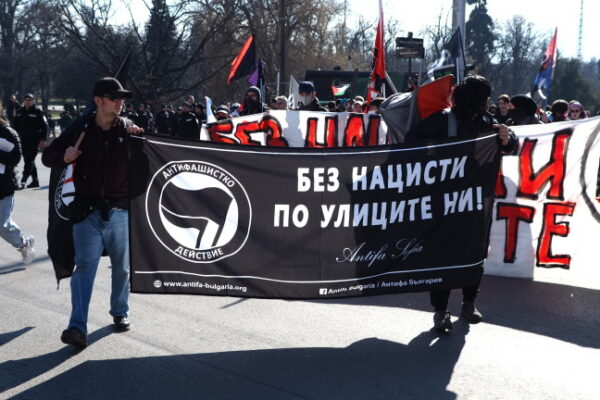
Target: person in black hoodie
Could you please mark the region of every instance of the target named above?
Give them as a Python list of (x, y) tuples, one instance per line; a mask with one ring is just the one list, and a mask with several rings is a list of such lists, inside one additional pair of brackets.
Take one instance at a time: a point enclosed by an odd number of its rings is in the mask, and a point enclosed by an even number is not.
[(33, 237), (24, 235), (16, 223), (12, 220), (11, 215), (14, 204), (14, 191), (18, 187), (16, 167), (21, 159), (21, 147), (18, 134), (11, 128), (10, 128), (5, 120), (0, 117), (0, 236), (20, 252), (24, 263), (28, 264), (32, 262), (35, 254)]
[(33, 179), (27, 188), (35, 188), (39, 187), (37, 169), (35, 165), (35, 159), (38, 153), (39, 148), (44, 149), (48, 131), (48, 124), (43, 111), (34, 104), (34, 96), (31, 94), (24, 95), (23, 106), (17, 113), (15, 117), (14, 126), (19, 135), (21, 143), (24, 162), (24, 169), (21, 181), (20, 189), (24, 188), (29, 176)]
[(239, 111), (239, 115), (242, 116), (260, 113), (264, 112), (262, 101), (261, 93), (259, 89), (255, 86), (250, 86), (247, 91), (242, 105)]
[[(453, 104), (451, 108), (433, 114), (421, 122), (407, 133), (407, 143), (417, 143), (422, 140), (437, 138), (458, 137), (475, 137), (484, 132), (497, 130), (497, 134), (500, 152), (504, 154), (512, 154), (518, 145), (518, 140), (506, 125), (498, 124), (491, 114), (486, 111), (488, 99), (491, 93), (491, 87), (486, 78), (476, 75), (469, 76), (454, 88), (451, 98)], [(435, 312), (433, 318), (435, 330), (442, 331), (452, 329), (453, 325), (447, 309), (450, 289), (430, 291), (430, 300)], [(483, 273), (483, 268), (481, 264), (477, 266), (479, 274), (479, 281), (473, 286), (463, 288), (463, 300), (461, 314), (468, 322), (476, 323), (482, 320), (482, 315), (475, 306), (475, 300), (479, 292), (480, 280)]]

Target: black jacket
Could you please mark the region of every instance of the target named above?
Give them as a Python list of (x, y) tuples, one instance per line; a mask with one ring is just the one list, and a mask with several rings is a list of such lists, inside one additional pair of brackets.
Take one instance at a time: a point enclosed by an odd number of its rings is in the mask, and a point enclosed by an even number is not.
[[(3, 141), (5, 140), (9, 142), (14, 146), (11, 151), (6, 151), (0, 150), (0, 163), (4, 165), (4, 173), (0, 173), (0, 199), (14, 194), (15, 190), (18, 186), (17, 177), (17, 166), (21, 158), (21, 147), (18, 134), (11, 128), (4, 124), (0, 126), (0, 142), (7, 143)], [(2, 148), (1, 143), (0, 148)]]
[(149, 115), (145, 112), (139, 111), (138, 110), (135, 117), (133, 117), (133, 122), (138, 126), (143, 129), (145, 133), (150, 133), (150, 119)]
[(178, 123), (177, 132), (176, 136), (182, 138), (189, 138), (200, 139), (200, 125), (195, 115), (191, 112), (182, 112), (178, 118)]
[[(448, 109), (433, 114), (418, 124), (407, 133), (405, 143), (416, 143), (421, 140), (425, 140), (437, 138), (445, 138), (449, 137), (449, 128), (448, 115), (449, 111)], [(478, 135), (487, 131), (493, 131), (493, 125), (497, 122), (490, 113), (485, 112), (474, 119), (467, 119), (455, 114), (456, 120), (456, 132), (458, 137), (473, 137)], [(504, 153), (510, 153), (516, 150), (518, 145), (518, 141), (514, 133), (510, 133), (509, 142), (506, 146), (500, 146), (500, 151)]]
[(42, 110), (33, 104), (28, 110), (24, 107), (20, 108), (16, 115), (14, 122), (14, 129), (18, 132), (22, 145), (24, 149), (33, 147), (37, 147), (38, 143), (42, 140), (46, 140), (48, 131), (48, 126), (46, 118)]
[(160, 134), (169, 134), (171, 131), (171, 126), (170, 115), (168, 111), (160, 111), (160, 112), (156, 114), (155, 124), (156, 126), (157, 132)]
[(328, 110), (324, 107), (320, 105), (318, 99), (313, 97), (313, 101), (308, 105), (301, 105), (298, 110), (311, 111), (315, 111), (328, 112)]
[[(103, 200), (109, 203), (113, 206), (126, 209), (128, 204), (127, 198), (128, 192), (127, 178), (128, 174), (127, 166), (128, 156), (128, 150), (127, 143), (129, 135), (127, 131), (130, 121), (119, 116), (109, 131), (103, 131), (95, 122), (95, 114), (92, 114), (84, 129), (85, 135), (79, 147), (82, 153), (76, 160), (73, 174), (76, 196), (92, 201)], [(63, 168), (68, 165), (64, 162), (65, 151), (69, 146), (73, 146), (79, 136), (79, 131), (71, 134), (63, 135), (53, 141), (50, 146), (46, 148), (42, 156), (42, 161), (45, 166)]]

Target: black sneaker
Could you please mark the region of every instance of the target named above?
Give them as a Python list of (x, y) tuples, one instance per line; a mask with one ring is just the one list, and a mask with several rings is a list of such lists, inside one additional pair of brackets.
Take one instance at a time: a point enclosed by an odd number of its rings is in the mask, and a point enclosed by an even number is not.
[(449, 312), (445, 311), (436, 311), (433, 316), (434, 324), (434, 329), (438, 331), (443, 332), (453, 329), (453, 324)]
[(482, 321), (482, 315), (478, 309), (475, 306), (474, 302), (465, 301), (462, 305), (461, 315), (469, 322), (472, 323), (478, 323)]
[(41, 185), (39, 185), (39, 181), (37, 180), (33, 180), (30, 184), (25, 187), (30, 188), (37, 188)]
[(130, 322), (128, 318), (123, 316), (118, 316), (120, 317), (115, 317), (114, 316), (113, 321), (115, 325), (115, 329), (120, 332), (122, 332), (130, 330)]
[(78, 348), (82, 349), (88, 346), (87, 337), (82, 331), (77, 328), (73, 327), (69, 327), (69, 328), (63, 331), (61, 337), (61, 341), (66, 344), (72, 345)]

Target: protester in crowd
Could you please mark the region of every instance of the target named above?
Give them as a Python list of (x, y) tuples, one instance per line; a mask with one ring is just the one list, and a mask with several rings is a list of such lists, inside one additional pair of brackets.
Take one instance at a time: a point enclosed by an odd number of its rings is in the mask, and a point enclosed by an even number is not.
[(507, 94), (502, 94), (497, 98), (498, 112), (493, 116), (499, 124), (506, 124), (510, 116), (510, 96)]
[(329, 112), (337, 112), (337, 107), (335, 102), (333, 101), (329, 101), (326, 107)]
[(315, 88), (312, 82), (304, 81), (299, 84), (299, 93), (300, 103), (299, 110), (310, 111), (318, 111), (327, 112), (328, 110), (320, 105), (317, 97)]
[(558, 99), (553, 102), (550, 108), (550, 114), (549, 118), (550, 122), (555, 122), (566, 121), (568, 118), (569, 104), (566, 100), (562, 99)]
[(288, 108), (288, 101), (286, 97), (284, 96), (278, 96), (273, 100), (275, 100), (275, 104), (276, 108), (274, 109), (283, 110), (287, 110)]
[(48, 124), (43, 111), (34, 104), (34, 96), (31, 94), (26, 94), (23, 101), (24, 105), (16, 114), (14, 123), (14, 128), (19, 134), (24, 162), (24, 169), (19, 189), (23, 189), (30, 175), (33, 181), (26, 188), (35, 188), (39, 187), (39, 183), (37, 169), (35, 165), (35, 159), (39, 150), (45, 147), (48, 131)]
[(144, 130), (144, 132), (149, 132), (150, 121), (145, 109), (145, 105), (141, 102), (138, 106), (137, 113), (136, 111), (136, 116), (133, 120), (133, 121), (136, 125)]
[(529, 95), (519, 94), (510, 98), (511, 107), (509, 120), (507, 121), (507, 125), (524, 125), (539, 124), (543, 123), (539, 119), (537, 113), (538, 108), (536, 103)]
[(343, 103), (342, 108), (344, 112), (352, 112), (352, 108), (353, 100), (349, 100), (349, 99)]
[(576, 100), (573, 100), (569, 102), (569, 119), (572, 120), (584, 119), (587, 118), (587, 115), (584, 108), (580, 102)]
[(161, 135), (171, 135), (171, 126), (170, 115), (167, 109), (167, 104), (162, 104), (161, 111), (156, 114), (155, 122), (157, 133)]
[(71, 278), (71, 294), (72, 310), (68, 326), (61, 336), (61, 342), (80, 348), (87, 347), (87, 324), (88, 312), (96, 270), (103, 251), (107, 252), (110, 258), (112, 279), (110, 312), (117, 331), (126, 331), (130, 329), (128, 297), (129, 293), (129, 270), (128, 191), (127, 177), (128, 135), (142, 133), (141, 129), (126, 119), (119, 116), (125, 99), (131, 97), (132, 93), (124, 89), (117, 79), (103, 78), (95, 83), (92, 94), (96, 109), (91, 115), (84, 133), (76, 132), (72, 135), (61, 135), (44, 151), (43, 160), (45, 166), (63, 168), (76, 161), (77, 167), (74, 174), (75, 198), (71, 206), (71, 217), (76, 267)]
[(231, 117), (230, 111), (228, 107), (224, 105), (221, 105), (216, 108), (215, 114), (215, 118), (218, 120), (230, 119)]
[(129, 119), (134, 122), (137, 118), (137, 113), (134, 111), (133, 104), (129, 103), (126, 106), (125, 117)]
[(375, 97), (369, 104), (367, 110), (368, 113), (378, 113), (381, 105), (383, 103), (384, 99), (385, 98), (379, 97)]
[(60, 113), (59, 123), (59, 127), (61, 131), (61, 132), (65, 130), (68, 125), (75, 120), (75, 117), (73, 113), (73, 109), (72, 105), (68, 104), (65, 104), (63, 108), (63, 112)]
[(21, 107), (20, 103), (19, 103), (17, 98), (15, 94), (11, 95), (10, 100), (6, 108), (6, 113), (7, 119), (9, 124), (14, 127), (14, 121), (18, 111)]
[(365, 99), (362, 96), (358, 95), (356, 96), (355, 96), (353, 100), (356, 101), (363, 103), (364, 103)]
[[(465, 137), (473, 137), (487, 131), (498, 130), (499, 150), (505, 153), (510, 153), (514, 151), (518, 143), (516, 136), (503, 124), (498, 125), (491, 114), (486, 111), (491, 89), (489, 82), (483, 77), (475, 75), (469, 76), (455, 87), (451, 95), (452, 105), (451, 109), (447, 109), (433, 114), (407, 133), (407, 139), (414, 142), (434, 138), (443, 138), (452, 136)], [(453, 325), (447, 308), (450, 290), (430, 291), (430, 299), (435, 311), (433, 318), (434, 324), (434, 329), (441, 331), (452, 329)], [(474, 286), (462, 288), (463, 298), (461, 314), (467, 321), (475, 323), (481, 321), (482, 315), (475, 306), (475, 300), (479, 291), (479, 285), (483, 269), (481, 264), (477, 267), (479, 271), (479, 280)], [(455, 128), (449, 127), (449, 113), (453, 113), (456, 123)]]
[(363, 102), (356, 100), (354, 100), (352, 104), (352, 112), (357, 113), (362, 113), (363, 111), (362, 106), (363, 108)]
[(186, 102), (193, 108), (195, 104), (195, 97), (192, 95), (188, 95)]
[(177, 131), (177, 124), (178, 114), (174, 111), (173, 106), (172, 104), (168, 104), (167, 107), (167, 112), (169, 115), (169, 128), (170, 134), (171, 136), (175, 136)]
[(205, 105), (201, 103), (196, 103), (195, 106), (194, 112), (199, 123), (206, 123), (207, 117), (206, 112)]
[(488, 112), (493, 115), (495, 116), (498, 112), (498, 108), (495, 104), (491, 104), (488, 108)]
[(8, 123), (1, 117), (1, 105), (0, 107), (0, 236), (19, 251), (25, 264), (30, 264), (33, 260), (35, 255), (34, 242), (34, 238), (23, 233), (17, 224), (13, 221), (11, 216), (14, 204), (14, 193), (18, 186), (18, 181), (17, 177), (18, 173), (17, 166), (21, 158), (21, 147), (19, 137), (15, 130), (9, 127)]
[(240, 111), (241, 104), (239, 103), (233, 103), (229, 108), (231, 111), (231, 116), (234, 117), (239, 117), (240, 115)]
[(149, 104), (145, 104), (145, 112), (148, 119), (148, 128), (145, 132), (151, 133), (155, 131), (155, 124), (154, 115)]
[(239, 111), (239, 115), (242, 116), (260, 113), (264, 112), (263, 108), (261, 94), (260, 90), (255, 86), (250, 86), (246, 92), (245, 97), (243, 103), (240, 107)]
[(176, 136), (180, 138), (188, 138), (199, 139), (200, 135), (200, 124), (195, 114), (191, 112), (192, 108), (190, 104), (185, 102), (181, 106), (182, 110), (177, 120), (177, 129)]

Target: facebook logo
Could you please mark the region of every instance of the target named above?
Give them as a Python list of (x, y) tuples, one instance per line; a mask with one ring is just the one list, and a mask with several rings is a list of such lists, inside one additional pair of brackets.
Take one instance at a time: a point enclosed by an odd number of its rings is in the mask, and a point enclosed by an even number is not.
[(320, 288), (319, 290), (319, 294), (322, 295), (327, 295), (327, 293), (328, 289), (326, 288)]

